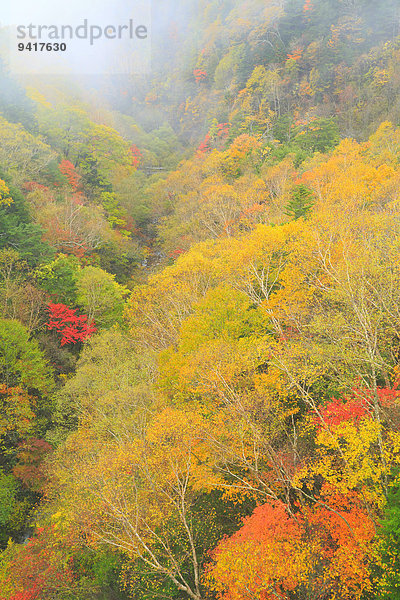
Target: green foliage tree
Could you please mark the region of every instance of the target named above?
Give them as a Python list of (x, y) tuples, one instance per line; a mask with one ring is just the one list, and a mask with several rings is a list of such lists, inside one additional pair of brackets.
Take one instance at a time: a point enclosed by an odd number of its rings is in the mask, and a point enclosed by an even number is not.
[(8, 521), (13, 511), (17, 490), (17, 484), (15, 479), (12, 474), (7, 475), (2, 471), (0, 469), (0, 528), (3, 528)]
[(296, 220), (302, 217), (306, 218), (308, 217), (313, 206), (313, 195), (312, 191), (303, 184), (299, 184), (294, 187), (291, 193), (290, 199), (286, 207), (285, 214), (292, 218), (292, 219)]
[(381, 523), (379, 534), (380, 543), (379, 541), (376, 573), (377, 579), (377, 598), (384, 600), (398, 600), (400, 597), (400, 486), (398, 481), (395, 481), (389, 492)]
[(50, 367), (47, 364), (43, 353), (40, 349), (36, 340), (30, 339), (29, 332), (22, 324), (15, 320), (0, 319), (0, 375), (3, 382), (8, 386), (21, 385), (27, 389), (46, 395), (51, 391), (53, 384)]
[(0, 152), (0, 164), (9, 172), (15, 183), (19, 184), (25, 181), (36, 180), (44, 169), (51, 163), (55, 156), (53, 150), (39, 138), (34, 136), (28, 132), (19, 124), (10, 123), (0, 116), (0, 137), (2, 141)]
[(18, 251), (21, 258), (26, 260), (32, 266), (52, 257), (54, 250), (50, 245), (43, 241), (43, 236), (44, 232), (41, 226), (34, 222), (32, 220), (28, 204), (20, 191), (9, 183), (9, 178), (0, 174), (7, 184), (12, 201), (9, 205), (0, 204), (0, 248), (12, 248)]
[(124, 297), (127, 292), (126, 288), (115, 281), (115, 276), (110, 274), (98, 267), (87, 266), (83, 268), (79, 273), (77, 279), (77, 303), (88, 316), (89, 322), (94, 321), (98, 327), (110, 327), (120, 322), (122, 317), (124, 305)]
[(66, 255), (60, 254), (52, 262), (42, 265), (36, 270), (35, 275), (36, 280), (42, 289), (44, 289), (52, 298), (54, 302), (63, 303), (67, 305), (75, 305), (77, 294), (77, 281), (79, 274), (80, 267), (79, 260), (73, 255)]

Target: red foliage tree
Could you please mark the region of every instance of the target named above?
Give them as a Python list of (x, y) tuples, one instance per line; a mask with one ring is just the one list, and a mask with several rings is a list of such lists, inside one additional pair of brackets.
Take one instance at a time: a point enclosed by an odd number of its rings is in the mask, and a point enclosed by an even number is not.
[[(350, 395), (337, 399), (333, 398), (326, 406), (320, 409), (320, 417), (315, 417), (315, 423), (319, 426), (323, 424), (331, 429), (335, 429), (339, 425), (344, 422), (349, 422), (358, 423), (366, 418), (371, 417), (373, 402), (371, 396), (371, 391), (354, 388)], [(392, 388), (378, 388), (377, 392), (379, 403), (382, 408), (392, 408), (397, 403), (400, 396), (400, 391), (396, 389), (397, 384)]]
[(136, 169), (140, 166), (143, 156), (141, 152), (138, 147), (134, 144), (130, 147), (130, 152), (132, 156), (132, 164)]
[(201, 155), (206, 153), (210, 151), (211, 149), (210, 143), (211, 141), (211, 136), (208, 134), (207, 134), (204, 139), (202, 143), (199, 145), (197, 153)]
[(301, 59), (303, 51), (302, 49), (297, 49), (291, 54), (287, 54), (287, 58), (293, 60), (297, 62), (298, 61)]
[(217, 137), (224, 139), (228, 136), (229, 132), (230, 124), (228, 123), (221, 123), (217, 125)]
[(60, 172), (65, 176), (72, 190), (72, 201), (74, 205), (83, 205), (85, 198), (82, 189), (80, 188), (81, 176), (77, 172), (73, 164), (69, 161), (64, 159), (60, 164), (59, 167)]
[(168, 258), (169, 257), (173, 259), (177, 259), (183, 252), (184, 254), (184, 249), (180, 248), (178, 248), (172, 251), (168, 254)]
[(73, 190), (76, 191), (79, 186), (81, 178), (77, 172), (73, 164), (65, 159), (60, 163), (59, 168), (60, 172), (65, 176)]
[(219, 123), (212, 127), (206, 135), (204, 139), (199, 146), (197, 150), (197, 155), (202, 155), (212, 150), (212, 144), (216, 144), (219, 140), (220, 143), (224, 141), (228, 137), (229, 133), (230, 125), (229, 123)]
[(62, 541), (57, 539), (56, 530), (51, 527), (37, 529), (36, 536), (23, 545), (17, 545), (7, 552), (12, 553), (8, 567), (8, 576), (5, 582), (7, 588), (13, 590), (12, 595), (4, 596), (1, 589), (0, 594), (0, 600), (51, 600), (57, 596), (57, 592), (73, 587), (75, 578), (66, 556), (63, 548)]
[(207, 73), (205, 70), (201, 69), (195, 69), (193, 72), (196, 82), (198, 83), (206, 79), (207, 77)]
[(306, 13), (313, 9), (313, 5), (312, 0), (305, 0), (305, 3), (303, 7), (303, 13)]
[(61, 336), (61, 345), (73, 344), (84, 341), (97, 331), (94, 323), (89, 324), (87, 315), (77, 315), (75, 310), (63, 304), (49, 304), (48, 307), (50, 319), (46, 325), (48, 329), (57, 331)]
[[(323, 423), (330, 428), (334, 428), (344, 422), (350, 421), (357, 423), (365, 418), (369, 416), (368, 400), (367, 396), (358, 391), (355, 390), (351, 396), (347, 396), (343, 398), (337, 399), (333, 398), (325, 407), (320, 410), (320, 413)], [(319, 425), (320, 423), (320, 418), (316, 418)]]
[(38, 190), (46, 192), (48, 192), (50, 188), (49, 187), (34, 181), (24, 182), (23, 187), (24, 191), (29, 192), (35, 191)]

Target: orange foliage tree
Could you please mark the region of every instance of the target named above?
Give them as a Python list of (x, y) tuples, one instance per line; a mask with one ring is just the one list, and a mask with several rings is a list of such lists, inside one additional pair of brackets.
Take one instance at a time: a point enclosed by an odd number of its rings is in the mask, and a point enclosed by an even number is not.
[(213, 552), (213, 561), (206, 575), (206, 580), (210, 589), (218, 593), (223, 600), (241, 600), (246, 597), (260, 600), (289, 599), (290, 592), (305, 593), (307, 598), (349, 598), (360, 599), (365, 591), (370, 591), (368, 546), (375, 534), (374, 526), (360, 506), (360, 501), (356, 494), (339, 495), (326, 488), (313, 506), (294, 507), (294, 512), (281, 502), (269, 502), (257, 508), (252, 515), (245, 520), (240, 530), (232, 536), (221, 541)]

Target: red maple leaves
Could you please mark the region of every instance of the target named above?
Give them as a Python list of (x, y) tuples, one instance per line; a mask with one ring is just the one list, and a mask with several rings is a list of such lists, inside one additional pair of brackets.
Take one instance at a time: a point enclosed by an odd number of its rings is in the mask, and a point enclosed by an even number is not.
[(301, 49), (297, 49), (291, 54), (287, 54), (287, 58), (293, 60), (297, 62), (298, 61), (301, 59), (303, 50)]
[(130, 148), (130, 149), (132, 164), (135, 168), (139, 167), (142, 161), (143, 156), (141, 151), (140, 150), (137, 146), (138, 145), (133, 144)]
[(204, 69), (200, 69), (198, 68), (193, 71), (194, 78), (195, 76), (195, 81), (198, 83), (207, 79), (207, 73)]
[(204, 139), (201, 143), (198, 148), (198, 154), (204, 154), (210, 151), (211, 149), (211, 144), (210, 146), (211, 138), (210, 134), (207, 134)]
[(65, 176), (72, 190), (72, 199), (75, 205), (80, 205), (84, 204), (84, 196), (83, 192), (81, 188), (81, 177), (76, 170), (73, 164), (65, 159), (60, 162), (59, 168), (60, 172)]
[(338, 399), (333, 398), (320, 412), (323, 420), (329, 428), (334, 428), (344, 422), (352, 421), (352, 422), (357, 423), (370, 415), (370, 412), (368, 408), (368, 400), (360, 391), (357, 395), (356, 391), (352, 396)]
[(35, 181), (28, 181), (23, 184), (23, 188), (25, 192), (30, 192), (38, 190), (42, 191), (47, 192), (49, 191), (49, 187), (39, 183)]
[(224, 140), (229, 136), (230, 123), (220, 123), (216, 125), (215, 129), (213, 128), (207, 133), (204, 139), (199, 146), (197, 150), (197, 154), (200, 155), (206, 154), (212, 150), (212, 143), (218, 140)]
[(305, 0), (305, 3), (303, 7), (303, 13), (305, 13), (313, 9), (314, 6), (313, 5), (312, 0)]
[[(315, 423), (321, 426), (321, 421), (331, 429), (335, 429), (341, 424), (347, 422), (352, 422), (357, 424), (364, 419), (368, 418), (372, 418), (373, 402), (370, 391), (354, 388), (349, 395), (337, 399), (333, 397), (330, 402), (320, 409), (320, 416), (315, 418)], [(397, 388), (397, 384), (392, 388), (377, 388), (377, 394), (380, 407), (388, 408), (393, 407), (400, 397), (400, 392)]]
[(61, 336), (61, 345), (73, 344), (87, 340), (97, 330), (93, 323), (88, 323), (88, 319), (87, 315), (76, 315), (77, 311), (63, 304), (49, 304), (48, 307), (50, 317), (49, 321), (46, 325), (49, 330), (56, 330)]
[(73, 190), (77, 190), (80, 183), (80, 176), (77, 172), (73, 164), (65, 159), (60, 162), (59, 168), (60, 172), (66, 177), (69, 183)]
[(225, 139), (229, 134), (230, 123), (219, 123), (217, 126), (217, 136)]
[(7, 582), (13, 586), (15, 590), (9, 600), (42, 600), (57, 597), (59, 591), (72, 588), (75, 581), (75, 577), (71, 567), (65, 560), (63, 554), (63, 541), (56, 536), (57, 532), (54, 527), (37, 528), (35, 537), (29, 539), (26, 543), (15, 548), (11, 569)]

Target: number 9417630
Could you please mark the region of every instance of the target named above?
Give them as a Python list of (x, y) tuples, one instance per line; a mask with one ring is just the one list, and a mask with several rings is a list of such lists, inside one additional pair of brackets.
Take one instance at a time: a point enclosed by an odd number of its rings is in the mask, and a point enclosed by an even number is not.
[(67, 48), (66, 43), (54, 43), (36, 42), (32, 43), (32, 42), (26, 43), (18, 43), (18, 51), (23, 52), (23, 51), (46, 52), (65, 52)]

